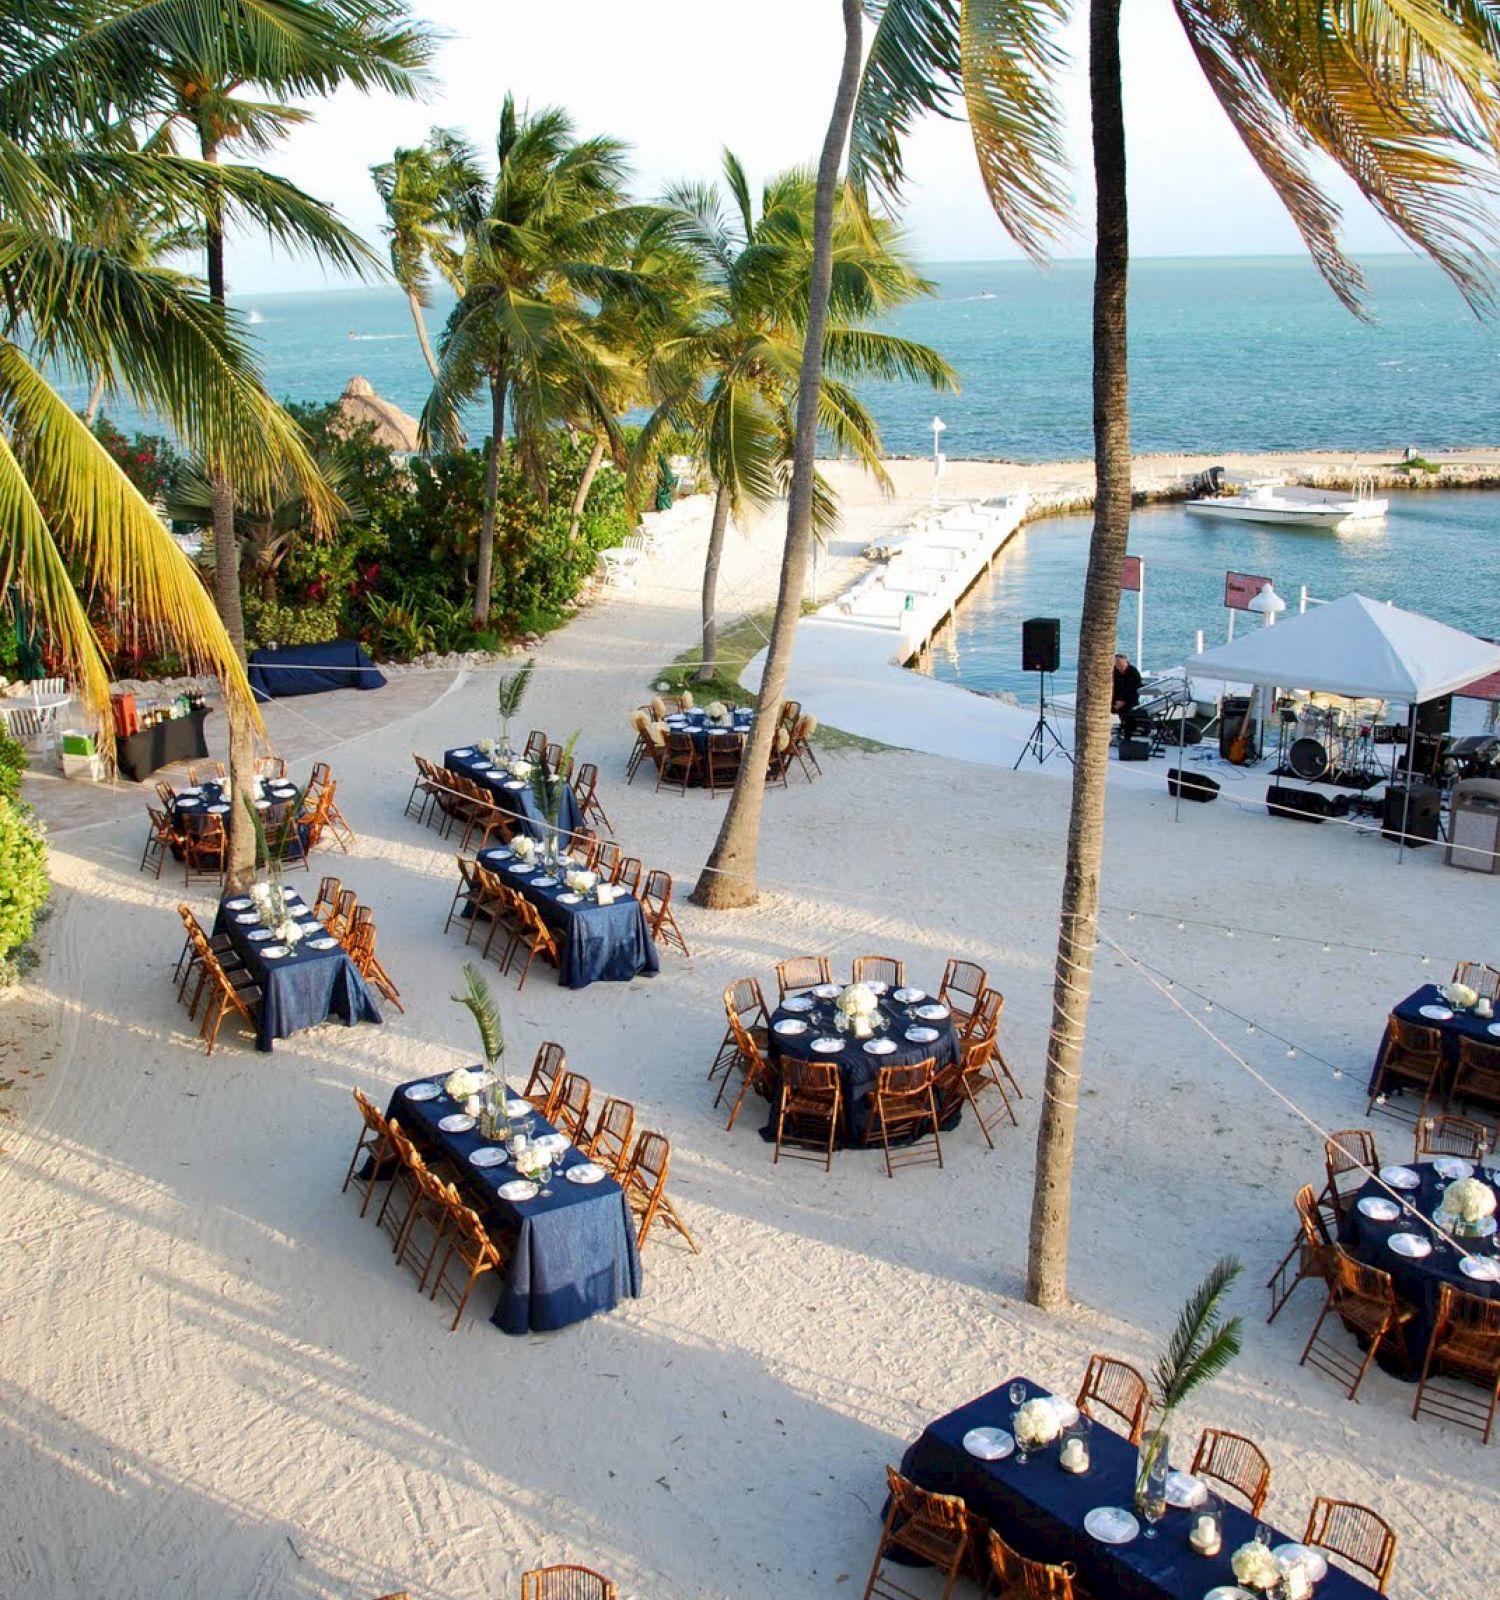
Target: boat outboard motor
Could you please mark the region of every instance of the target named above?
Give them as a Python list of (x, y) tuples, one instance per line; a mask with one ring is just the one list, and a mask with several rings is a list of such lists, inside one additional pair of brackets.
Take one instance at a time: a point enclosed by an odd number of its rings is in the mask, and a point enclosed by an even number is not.
[(1220, 465), (1215, 465), (1196, 476), (1193, 482), (1193, 493), (1200, 497), (1216, 497), (1224, 492), (1224, 468)]

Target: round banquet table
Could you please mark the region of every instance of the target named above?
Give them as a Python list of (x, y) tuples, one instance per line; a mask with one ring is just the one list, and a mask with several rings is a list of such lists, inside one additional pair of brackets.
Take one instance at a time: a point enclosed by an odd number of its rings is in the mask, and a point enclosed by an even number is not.
[[(884, 1037), (897, 1047), (886, 1053), (870, 1053), (852, 1033), (840, 1035), (836, 1029), (834, 1003), (843, 985), (826, 985), (803, 996), (791, 995), (773, 1013), (769, 1037), (769, 1054), (773, 1067), (786, 1058), (827, 1061), (838, 1066), (842, 1092), (842, 1144), (862, 1144), (871, 1125), (870, 1095), (881, 1067), (916, 1065), (932, 1056), (936, 1072), (960, 1058), (959, 1037), (951, 1016), (929, 1019), (916, 1017), (913, 1007), (937, 1003), (932, 995), (903, 1002), (888, 994), (879, 997), (880, 1009), (888, 1024)], [(813, 1048), (813, 1041), (821, 1037), (843, 1039), (841, 1051), (824, 1053)], [(912, 1027), (928, 1028), (937, 1034), (932, 1040), (908, 1040), (906, 1033)], [(777, 1102), (774, 1098), (766, 1134), (775, 1137)], [(807, 1031), (782, 1031), (787, 1023), (804, 1024)], [(958, 1111), (943, 1124), (945, 1129), (956, 1125), (962, 1114)], [(801, 1008), (804, 1000), (813, 1002), (810, 1010)], [(914, 989), (899, 991), (908, 995), (920, 992)]]
[[(1390, 1273), (1396, 1294), (1416, 1307), (1416, 1316), (1406, 1325), (1405, 1334), (1409, 1359), (1405, 1368), (1384, 1348), (1379, 1361), (1392, 1375), (1415, 1382), (1436, 1322), (1440, 1286), (1446, 1283), (1481, 1297), (1500, 1299), (1500, 1282), (1472, 1277), (1459, 1266), (1463, 1256), (1448, 1235), (1433, 1231), (1404, 1214), (1393, 1220), (1374, 1219), (1361, 1209), (1361, 1203), (1370, 1199), (1389, 1199), (1392, 1188), (1425, 1217), (1432, 1217), (1446, 1181), (1438, 1166), (1463, 1176), (1461, 1168), (1472, 1164), (1451, 1157), (1405, 1167), (1419, 1179), (1416, 1188), (1400, 1189), (1372, 1178), (1352, 1197), (1341, 1233), (1341, 1242), (1354, 1258)], [(1416, 1233), (1432, 1242), (1432, 1254), (1419, 1258), (1406, 1257), (1390, 1247), (1391, 1236), (1404, 1232)], [(1485, 1238), (1463, 1238), (1462, 1251), (1478, 1259), (1500, 1260), (1495, 1234)], [(1474, 1173), (1496, 1187), (1493, 1169)]]
[(734, 709), (731, 727), (710, 725), (706, 711), (697, 708), (684, 712), (673, 712), (664, 720), (670, 732), (686, 732), (691, 736), (700, 757), (706, 756), (711, 738), (734, 734), (748, 735), (753, 721), (753, 712), (747, 707)]

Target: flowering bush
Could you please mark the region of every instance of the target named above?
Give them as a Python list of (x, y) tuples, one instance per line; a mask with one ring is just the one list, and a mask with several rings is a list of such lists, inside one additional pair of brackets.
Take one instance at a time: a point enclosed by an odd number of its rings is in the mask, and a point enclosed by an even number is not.
[(45, 904), (50, 890), (46, 848), (39, 825), (33, 819), (28, 808), (11, 799), (0, 797), (0, 962), (6, 961), (31, 938), (38, 913)]

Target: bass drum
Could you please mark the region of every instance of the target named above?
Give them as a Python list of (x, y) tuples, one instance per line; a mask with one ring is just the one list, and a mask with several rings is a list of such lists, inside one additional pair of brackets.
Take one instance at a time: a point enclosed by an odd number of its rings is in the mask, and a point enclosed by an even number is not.
[(1301, 737), (1293, 742), (1288, 753), (1288, 765), (1294, 775), (1305, 781), (1317, 781), (1326, 775), (1330, 768), (1330, 760), (1327, 748), (1318, 740), (1311, 737)]

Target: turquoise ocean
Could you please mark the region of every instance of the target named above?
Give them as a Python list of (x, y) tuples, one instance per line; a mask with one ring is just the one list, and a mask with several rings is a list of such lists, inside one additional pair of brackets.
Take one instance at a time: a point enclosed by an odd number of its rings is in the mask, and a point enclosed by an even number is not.
[[(1319, 448), (1362, 453), (1500, 444), (1500, 328), (1478, 322), (1436, 268), (1409, 256), (1367, 260), (1373, 322), (1363, 323), (1340, 308), (1307, 261), (1297, 257), (1138, 260), (1131, 276), (1131, 395), (1133, 444), (1137, 451), (1201, 453)], [(1042, 272), (1024, 263), (937, 264), (926, 268), (937, 292), (892, 316), (890, 329), (938, 348), (960, 374), (961, 393), (939, 395), (911, 385), (874, 385), (865, 391), (890, 454), (928, 455), (934, 413), (946, 421), (943, 445), (949, 456), (1044, 461), (1090, 453), (1090, 264), (1062, 261)], [(1485, 634), (1500, 633), (1498, 585), (1471, 581), (1476, 570), (1492, 575), (1500, 542), (1500, 495), (1480, 492), (1399, 497), (1384, 528), (1350, 537), (1198, 522), (1177, 509), (1138, 513), (1131, 544), (1148, 562), (1147, 665), (1179, 661), (1198, 627), (1221, 638), (1223, 570), (1265, 573), (1293, 603), (1300, 584), (1326, 599), (1357, 588)], [(403, 409), (418, 414), (428, 391), (428, 376), (401, 292), (377, 288), (234, 297), (259, 346), (269, 387), (278, 398), (328, 400), (357, 372)], [(1076, 622), (1088, 522), (1071, 517), (1029, 529), (967, 602), (933, 669), (978, 690), (1025, 688), (1015, 669), (1021, 617), (1059, 614), (1068, 640)], [(435, 341), (451, 302), (438, 299), (427, 316)], [(1133, 600), (1122, 605), (1122, 640), (1134, 643)]]

